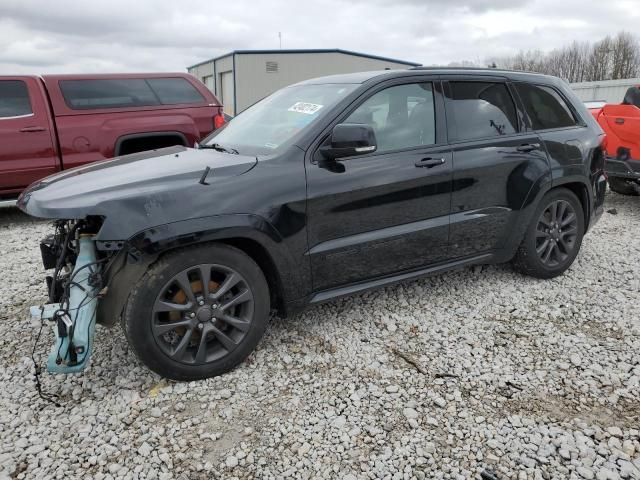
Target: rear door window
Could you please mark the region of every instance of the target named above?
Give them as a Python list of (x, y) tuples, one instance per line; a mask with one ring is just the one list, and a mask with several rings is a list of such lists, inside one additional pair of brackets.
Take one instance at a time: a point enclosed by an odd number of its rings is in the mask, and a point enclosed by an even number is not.
[(148, 84), (156, 94), (159, 100), (163, 105), (182, 104), (201, 103), (205, 101), (204, 97), (199, 93), (195, 87), (184, 78), (153, 78), (147, 80)]
[(60, 88), (66, 103), (71, 109), (80, 110), (93, 109), (139, 107), (165, 105), (202, 103), (204, 99), (200, 93), (186, 80), (182, 78), (160, 78), (138, 79), (112, 79), (60, 80)]
[(454, 140), (468, 140), (503, 136), (518, 133), (518, 123), (515, 105), (505, 84), (489, 82), (455, 82), (450, 82), (450, 90), (447, 105), (455, 121), (457, 133)]
[(20, 80), (0, 80), (0, 118), (18, 117), (33, 114), (27, 86), (25, 82)]
[(515, 87), (524, 105), (526, 111), (532, 123), (533, 130), (539, 130), (572, 127), (578, 124), (573, 113), (565, 101), (553, 88), (545, 86), (522, 83), (516, 83)]

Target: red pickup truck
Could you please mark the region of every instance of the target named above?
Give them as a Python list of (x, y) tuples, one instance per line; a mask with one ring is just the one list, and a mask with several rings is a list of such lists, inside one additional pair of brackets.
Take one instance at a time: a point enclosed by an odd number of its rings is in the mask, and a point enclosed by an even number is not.
[(0, 76), (0, 204), (11, 204), (21, 191), (32, 182), (61, 170), (116, 156), (175, 145), (193, 146), (195, 142), (223, 124), (224, 118), (221, 104), (209, 90), (193, 76), (183, 73), (136, 74)]

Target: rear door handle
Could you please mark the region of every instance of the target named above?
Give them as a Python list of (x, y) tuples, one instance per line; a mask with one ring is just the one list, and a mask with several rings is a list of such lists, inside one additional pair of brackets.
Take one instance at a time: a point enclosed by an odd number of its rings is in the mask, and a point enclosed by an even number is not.
[(435, 158), (427, 157), (415, 162), (415, 166), (421, 168), (433, 168), (433, 167), (441, 165), (445, 163), (445, 159), (443, 158)]
[(28, 126), (30, 127), (25, 127), (19, 130), (19, 132), (27, 133), (32, 132), (40, 132), (45, 131), (45, 128), (40, 126)]
[(538, 143), (533, 143), (529, 144), (523, 144), (517, 147), (516, 148), (517, 151), (522, 152), (530, 152), (534, 150), (536, 150), (540, 148), (540, 144)]
[(625, 122), (624, 118), (616, 118), (615, 121), (616, 124), (624, 124)]

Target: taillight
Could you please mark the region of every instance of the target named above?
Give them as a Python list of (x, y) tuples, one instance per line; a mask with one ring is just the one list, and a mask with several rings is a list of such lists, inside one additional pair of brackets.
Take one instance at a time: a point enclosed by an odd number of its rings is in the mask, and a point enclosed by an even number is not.
[(603, 134), (601, 142), (601, 146), (602, 150), (606, 152), (608, 144), (608, 138), (606, 134), (607, 133)]
[(214, 128), (217, 129), (223, 126), (225, 122), (225, 119), (223, 114), (219, 113), (214, 116)]

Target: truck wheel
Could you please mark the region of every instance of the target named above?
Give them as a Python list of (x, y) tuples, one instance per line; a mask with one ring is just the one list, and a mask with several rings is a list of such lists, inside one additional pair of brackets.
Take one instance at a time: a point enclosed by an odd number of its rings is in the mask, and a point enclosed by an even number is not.
[(636, 196), (640, 196), (640, 186), (633, 180), (623, 178), (615, 177), (609, 177), (608, 181), (610, 189), (615, 192), (623, 195)]
[(219, 375), (232, 369), (244, 360), (254, 349), (263, 335), (268, 322), (270, 307), (269, 289), (263, 273), (257, 264), (243, 252), (233, 247), (221, 244), (209, 244), (201, 246), (181, 249), (164, 256), (149, 269), (132, 290), (123, 314), (123, 326), (129, 343), (140, 360), (149, 368), (163, 377), (175, 380), (195, 380)]
[(535, 211), (532, 221), (526, 232), (523, 240), (513, 260), (514, 267), (522, 273), (539, 278), (547, 279), (555, 277), (563, 273), (574, 261), (579, 251), (584, 233), (585, 227), (583, 209), (580, 202), (574, 193), (566, 189), (553, 189), (545, 195)]

